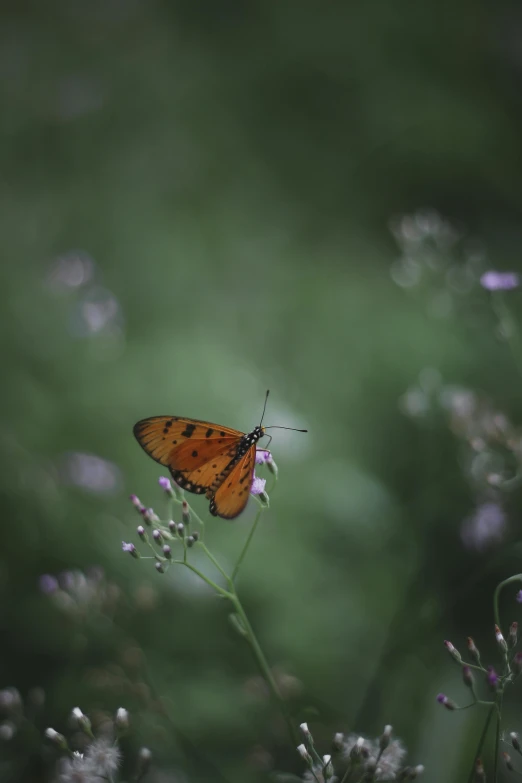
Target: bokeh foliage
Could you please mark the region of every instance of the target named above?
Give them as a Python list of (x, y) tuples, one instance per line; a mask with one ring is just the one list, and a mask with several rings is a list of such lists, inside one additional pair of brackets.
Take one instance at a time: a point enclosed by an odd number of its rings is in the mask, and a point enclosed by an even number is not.
[[(48, 696), (41, 722), (63, 728), (70, 707), (134, 710), (132, 747), (151, 746), (159, 767), (199, 780), (264, 778), (264, 748), (278, 770), (302, 770), (275, 714), (253, 694), (254, 663), (227, 623), (225, 606), (177, 571), (164, 578), (120, 553), (120, 541), (132, 538), (137, 519), (125, 497), (134, 491), (149, 505), (161, 507), (157, 468), (134, 443), (131, 426), (138, 419), (161, 412), (200, 417), (247, 430), (257, 423), (266, 387), (272, 390), (267, 423), (309, 427), (308, 436), (276, 431), (272, 446), (282, 477), (240, 578), (244, 601), (271, 660), (304, 684), (296, 703), (326, 747), (334, 731), (378, 732), (389, 721), (408, 745), (412, 760), (426, 764), (426, 783), (465, 775), (477, 736), (475, 714), (446, 715), (433, 701), (437, 690), (455, 687), (440, 640), (449, 636), (457, 644), (470, 633), (492, 652), (490, 593), (495, 583), (515, 569), (520, 516), (515, 495), (506, 500), (511, 543), (481, 553), (464, 549), (459, 530), (480, 499), (462, 469), (461, 446), (441, 414), (414, 421), (403, 414), (398, 401), (424, 368), (436, 368), (445, 382), (480, 389), (516, 422), (522, 418), (519, 381), (484, 294), (475, 290), (449, 310), (433, 309), (431, 289), (405, 291), (390, 274), (399, 251), (389, 228), (390, 219), (428, 205), (483, 243), (492, 267), (520, 269), (520, 13), (511, 2), (338, 3), (101, 0), (4, 3), (0, 12), (0, 221), (4, 261), (1, 267), (2, 419), (0, 437), (3, 544), (0, 559), (1, 685), (42, 686)], [(39, 575), (95, 565), (121, 590), (117, 613), (69, 622), (39, 590)], [(233, 562), (248, 531), (252, 508), (236, 523), (210, 520), (209, 540), (225, 562)], [(71, 459), (80, 452), (109, 462), (109, 483), (81, 489), (71, 479)], [(37, 756), (20, 775), (44, 776)], [(158, 707), (158, 695), (168, 704), (169, 721)], [(7, 763), (1, 779), (16, 779)]]

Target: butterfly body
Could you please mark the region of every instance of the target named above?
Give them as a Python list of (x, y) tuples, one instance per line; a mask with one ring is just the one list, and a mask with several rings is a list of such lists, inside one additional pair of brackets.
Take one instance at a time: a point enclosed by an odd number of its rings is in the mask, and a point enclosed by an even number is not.
[(142, 420), (134, 426), (134, 434), (143, 449), (156, 461), (168, 468), (173, 478), (184, 490), (197, 494), (204, 494), (210, 501), (210, 512), (214, 515), (230, 519), (238, 516), (247, 504), (254, 473), (256, 444), (265, 433), (265, 428), (259, 424), (250, 434), (205, 421), (172, 416), (158, 416)]

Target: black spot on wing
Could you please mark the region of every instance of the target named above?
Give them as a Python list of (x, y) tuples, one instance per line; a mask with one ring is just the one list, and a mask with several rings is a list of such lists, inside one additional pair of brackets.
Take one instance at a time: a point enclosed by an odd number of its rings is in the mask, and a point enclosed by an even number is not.
[(196, 428), (196, 424), (188, 423), (185, 428), (185, 430), (180, 434), (184, 437), (188, 438), (192, 437), (193, 434)]

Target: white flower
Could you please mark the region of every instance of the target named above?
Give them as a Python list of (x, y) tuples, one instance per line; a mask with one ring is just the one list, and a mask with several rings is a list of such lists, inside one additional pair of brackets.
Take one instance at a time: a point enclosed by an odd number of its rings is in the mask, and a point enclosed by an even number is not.
[(88, 748), (85, 754), (85, 758), (97, 775), (104, 777), (110, 777), (118, 768), (120, 763), (121, 755), (119, 748), (116, 744), (112, 743), (105, 739), (101, 738), (94, 741)]

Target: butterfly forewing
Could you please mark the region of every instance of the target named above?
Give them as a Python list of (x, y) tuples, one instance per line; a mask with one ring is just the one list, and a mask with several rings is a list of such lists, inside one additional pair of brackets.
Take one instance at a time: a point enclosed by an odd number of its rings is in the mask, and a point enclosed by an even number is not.
[(196, 446), (195, 441), (209, 442), (207, 446), (214, 445), (217, 451), (221, 451), (227, 442), (230, 446), (235, 440), (239, 439), (244, 435), (239, 431), (205, 421), (169, 416), (156, 416), (139, 421), (134, 427), (134, 435), (142, 447), (154, 460), (167, 467), (171, 467), (174, 453), (176, 449), (188, 441), (195, 446), (191, 449), (199, 452), (200, 442)]
[(248, 501), (254, 473), (256, 446), (252, 445), (245, 455), (234, 465), (215, 492), (210, 504), (210, 511), (213, 515), (231, 519), (239, 515), (245, 507)]

